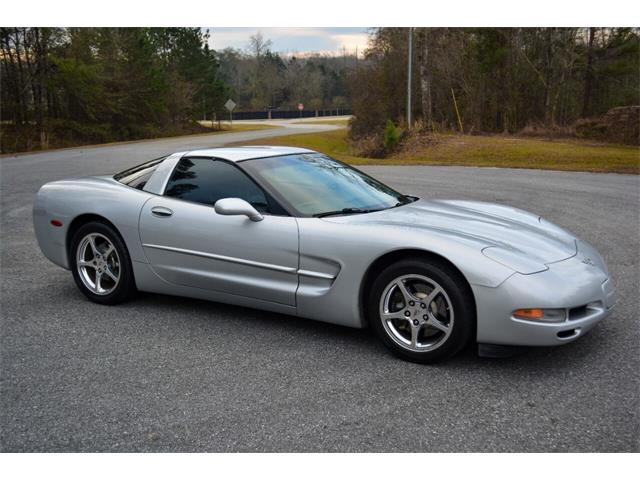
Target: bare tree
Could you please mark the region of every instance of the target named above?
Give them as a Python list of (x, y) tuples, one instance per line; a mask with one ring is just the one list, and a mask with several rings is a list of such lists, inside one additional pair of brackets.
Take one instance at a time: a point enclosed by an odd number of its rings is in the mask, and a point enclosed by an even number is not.
[(252, 103), (254, 107), (263, 107), (264, 100), (261, 94), (262, 90), (264, 90), (262, 77), (264, 64), (263, 59), (265, 55), (269, 50), (272, 44), (271, 40), (264, 38), (261, 32), (258, 32), (250, 37), (249, 45), (249, 49), (254, 59), (254, 73), (251, 85), (251, 91)]
[(252, 54), (256, 59), (260, 59), (272, 46), (272, 41), (269, 39), (265, 39), (261, 32), (257, 32), (256, 34), (251, 36), (249, 42), (249, 48)]
[(418, 31), (418, 57), (420, 81), (421, 93), (421, 100), (423, 120), (428, 130), (432, 130), (432, 109), (431, 86), (431, 73), (428, 64), (429, 33), (427, 28), (420, 28)]
[(594, 51), (595, 27), (590, 27), (588, 31), (587, 62), (584, 80), (584, 90), (582, 114), (583, 117), (588, 117), (591, 112), (591, 94), (594, 75), (594, 70), (593, 66), (594, 60)]

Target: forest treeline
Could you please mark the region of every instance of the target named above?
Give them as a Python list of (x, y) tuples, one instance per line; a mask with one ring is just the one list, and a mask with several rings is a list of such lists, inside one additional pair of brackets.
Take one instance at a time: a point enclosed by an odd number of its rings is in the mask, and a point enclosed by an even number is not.
[[(350, 133), (353, 139), (372, 138), (375, 145), (383, 143), (385, 127), (392, 137), (399, 137), (393, 126), (405, 127), (409, 28), (372, 28), (365, 55), (284, 55), (274, 52), (270, 41), (257, 34), (247, 39), (247, 49), (210, 50), (210, 32), (199, 28), (0, 28), (0, 122), (2, 152), (170, 135), (203, 131), (197, 120), (228, 117), (223, 105), (231, 97), (241, 110), (293, 109), (301, 102), (308, 109), (352, 108), (355, 116)], [(413, 57), (412, 109), (418, 131), (517, 132), (527, 129), (570, 129), (578, 119), (601, 116), (615, 106), (640, 105), (640, 51), (639, 28), (413, 28)]]
[(337, 57), (317, 55), (284, 58), (271, 51), (271, 42), (258, 34), (247, 40), (247, 51), (228, 49), (217, 53), (208, 47), (210, 32), (197, 28), (19, 28), (1, 27), (0, 32), (0, 116), (2, 152), (7, 152), (88, 143), (94, 143), (190, 133), (204, 130), (196, 120), (228, 117), (223, 105), (231, 96), (242, 110), (264, 110), (270, 108), (295, 108), (300, 101), (308, 108), (348, 107), (347, 71), (355, 61), (353, 56)]
[(220, 77), (230, 89), (235, 101), (245, 110), (262, 110), (274, 108), (294, 111), (299, 103), (303, 103), (305, 109), (313, 110), (349, 107), (349, 79), (358, 62), (357, 56), (344, 52), (339, 55), (327, 55), (315, 54), (283, 56), (271, 50), (271, 41), (258, 33), (249, 38), (248, 48), (244, 50), (228, 48), (220, 51), (216, 54), (220, 64)]
[(218, 79), (215, 55), (207, 46), (207, 33), (198, 28), (2, 28), (0, 34), (2, 62), (1, 82), (2, 120), (2, 150), (10, 151), (78, 143), (124, 140), (191, 131), (195, 128), (192, 119), (202, 115), (203, 109), (212, 110), (225, 94), (225, 85)]
[[(526, 128), (559, 129), (573, 125), (578, 119), (602, 115), (615, 106), (640, 105), (640, 53), (639, 28), (413, 28), (413, 46), (412, 111), (420, 128), (428, 130), (462, 130), (466, 132), (518, 132)], [(372, 32), (365, 58), (351, 80), (351, 101), (355, 117), (351, 134), (355, 138), (381, 134), (388, 120), (402, 124), (406, 116), (408, 46), (409, 28), (380, 28)]]

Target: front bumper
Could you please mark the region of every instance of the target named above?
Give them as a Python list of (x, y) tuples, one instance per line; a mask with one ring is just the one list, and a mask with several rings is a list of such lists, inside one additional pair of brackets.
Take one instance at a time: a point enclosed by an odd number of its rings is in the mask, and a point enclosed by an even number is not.
[[(595, 264), (585, 261), (585, 254), (580, 254), (567, 260), (548, 265), (549, 269), (543, 272), (527, 275), (516, 273), (496, 288), (472, 286), (476, 298), (477, 314), (477, 342), (501, 345), (536, 346), (547, 346), (560, 345), (575, 340), (583, 335), (611, 313), (616, 298), (613, 284), (603, 264)], [(560, 308), (567, 309), (567, 320), (555, 323), (529, 321), (512, 318), (512, 312), (521, 308)]]

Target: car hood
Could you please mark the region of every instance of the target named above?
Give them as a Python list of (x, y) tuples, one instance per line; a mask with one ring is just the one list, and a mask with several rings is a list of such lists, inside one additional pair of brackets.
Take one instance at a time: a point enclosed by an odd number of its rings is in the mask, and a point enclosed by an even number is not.
[(541, 264), (549, 264), (572, 257), (577, 253), (576, 240), (573, 235), (536, 215), (519, 209), (502, 205), (482, 202), (445, 200), (419, 200), (413, 203), (369, 214), (362, 214), (325, 218), (325, 220), (355, 224), (386, 226), (396, 229), (401, 228), (418, 229), (425, 232), (473, 241), (478, 244), (486, 255), (498, 261), (503, 257), (508, 257), (506, 263), (512, 263), (509, 258), (525, 257)]

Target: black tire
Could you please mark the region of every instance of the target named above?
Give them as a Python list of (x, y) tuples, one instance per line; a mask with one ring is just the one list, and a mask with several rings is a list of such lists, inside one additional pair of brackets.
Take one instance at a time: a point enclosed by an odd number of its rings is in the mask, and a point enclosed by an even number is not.
[[(106, 305), (113, 305), (121, 303), (132, 297), (137, 291), (130, 257), (126, 246), (123, 240), (117, 231), (112, 227), (104, 223), (97, 221), (93, 221), (81, 226), (74, 234), (71, 240), (69, 252), (69, 262), (73, 277), (76, 284), (80, 290), (87, 298), (93, 302)], [(117, 252), (119, 273), (119, 279), (114, 289), (110, 293), (101, 295), (95, 293), (84, 284), (77, 267), (77, 252), (81, 242), (88, 234), (98, 234), (106, 238), (113, 246)]]
[[(396, 355), (402, 359), (418, 363), (434, 363), (448, 358), (456, 354), (468, 344), (475, 334), (476, 322), (475, 304), (471, 290), (465, 279), (458, 271), (442, 260), (423, 258), (408, 258), (397, 262), (384, 268), (373, 282), (367, 300), (367, 316), (372, 329), (382, 342)], [(434, 280), (446, 293), (453, 309), (453, 321), (448, 337), (442, 332), (442, 343), (432, 350), (419, 352), (411, 350), (409, 346), (402, 346), (385, 327), (384, 321), (380, 312), (382, 297), (388, 285), (395, 280), (406, 275), (419, 275)]]

